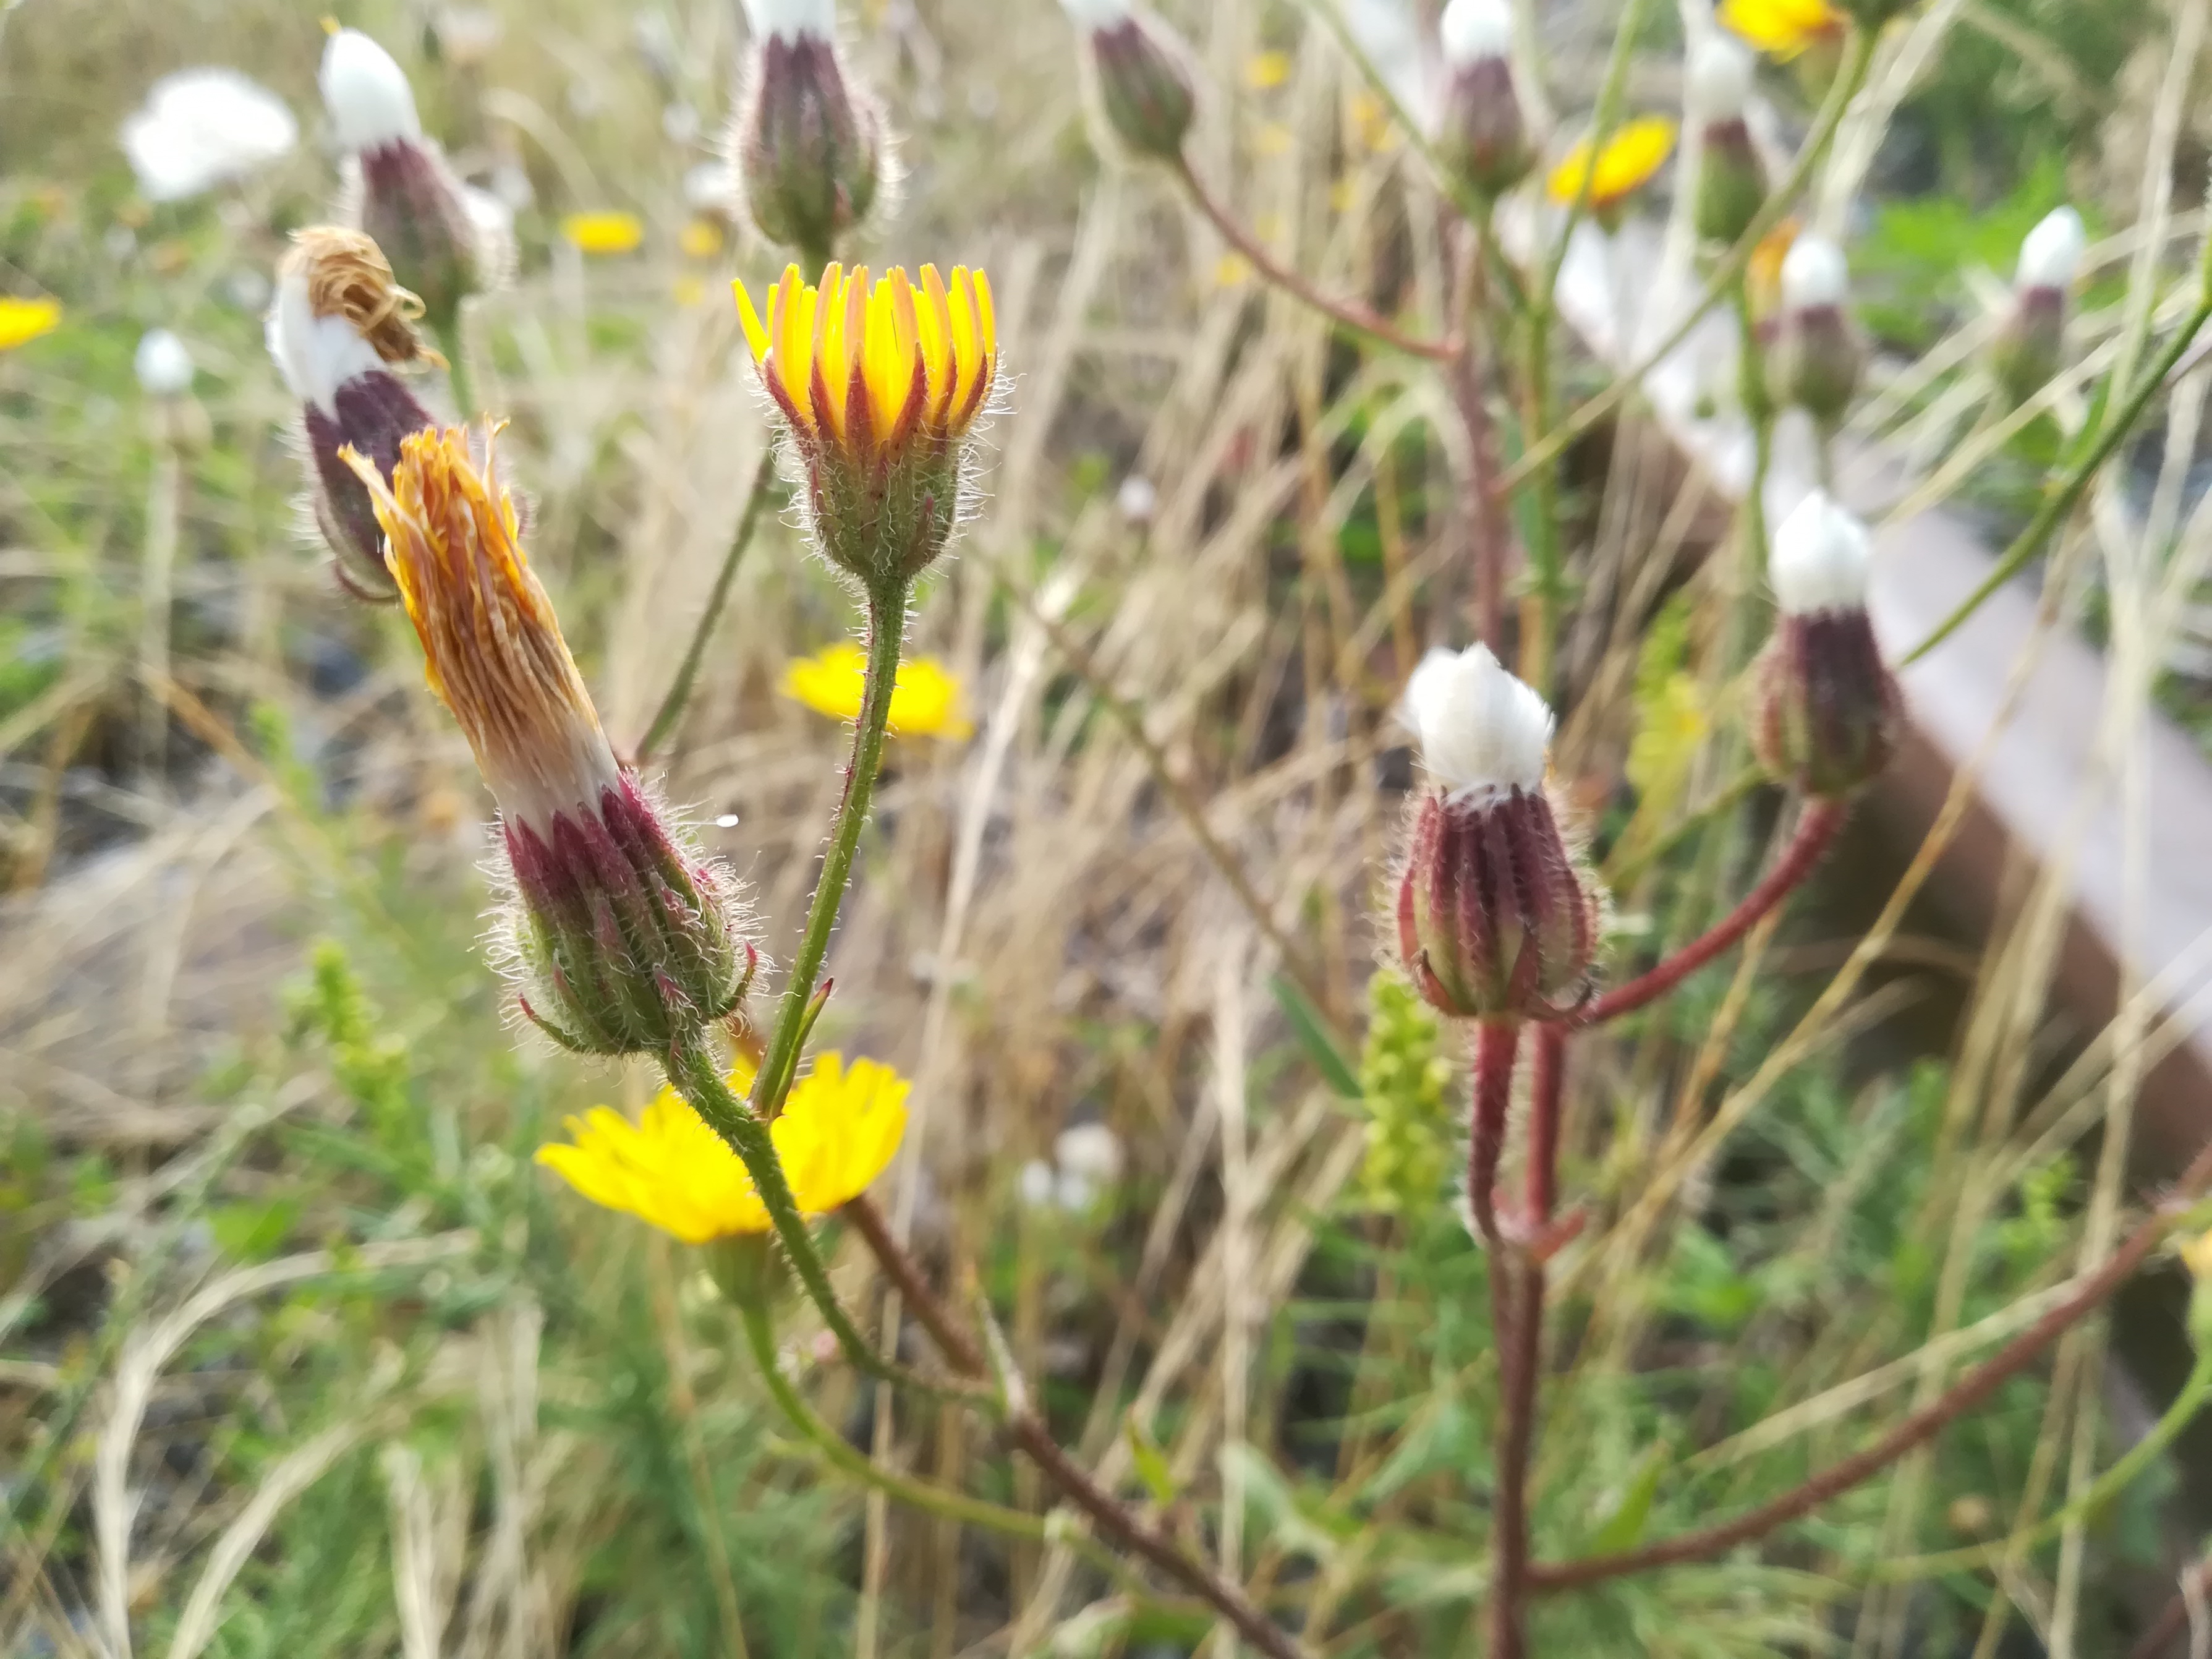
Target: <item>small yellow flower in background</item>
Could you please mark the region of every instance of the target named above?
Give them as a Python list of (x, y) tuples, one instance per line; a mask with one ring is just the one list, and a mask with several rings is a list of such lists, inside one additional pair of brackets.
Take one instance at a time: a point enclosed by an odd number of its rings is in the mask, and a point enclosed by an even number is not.
[[(543, 1145), (535, 1157), (585, 1197), (605, 1207), (632, 1214), (689, 1243), (769, 1231), (771, 1220), (742, 1160), (675, 1091), (665, 1088), (635, 1125), (608, 1107), (595, 1107), (583, 1118), (565, 1120), (572, 1141)], [(811, 1072), (793, 1086), (782, 1113), (770, 1127), (771, 1139), (799, 1210), (809, 1216), (832, 1212), (860, 1194), (887, 1166), (902, 1139), (910, 1083), (893, 1068), (864, 1059), (847, 1067), (834, 1050), (818, 1056)], [(742, 1095), (751, 1088), (752, 1073), (742, 1066), (730, 1076), (732, 1087)]]
[(2181, 1242), (2178, 1251), (2192, 1278), (2200, 1282), (2212, 1280), (2212, 1231), (2208, 1231)]
[(1290, 129), (1282, 124), (1271, 122), (1262, 125), (1255, 134), (1254, 149), (1256, 155), (1265, 157), (1278, 157), (1290, 153), (1294, 146), (1294, 137)]
[[(889, 730), (895, 734), (963, 740), (972, 735), (973, 727), (962, 711), (962, 687), (957, 677), (933, 658), (905, 659), (899, 665), (889, 713)], [(866, 655), (860, 647), (848, 641), (830, 646), (814, 657), (794, 659), (787, 669), (783, 688), (786, 695), (821, 714), (848, 722), (859, 719), (866, 682)]]
[(623, 211), (605, 210), (571, 213), (562, 222), (562, 235), (584, 254), (596, 256), (620, 255), (633, 252), (641, 245), (644, 234), (642, 222), (635, 215)]
[(62, 308), (58, 301), (52, 299), (26, 300), (0, 296), (0, 351), (12, 349), (55, 330), (62, 319)]
[(1591, 141), (1581, 139), (1549, 175), (1548, 193), (1556, 203), (1571, 205), (1581, 197), (1587, 176), (1589, 209), (1604, 214), (1656, 176), (1674, 148), (1676, 123), (1663, 117), (1643, 117), (1622, 124), (1593, 161)]
[(1839, 37), (1844, 28), (1844, 15), (1826, 0), (1723, 0), (1718, 14), (1720, 21), (1758, 50), (1779, 61), (1790, 61), (1816, 45)]
[(687, 222), (680, 238), (681, 251), (688, 257), (697, 259), (711, 258), (720, 252), (724, 244), (724, 235), (720, 226), (712, 220), (696, 217)]
[(1249, 259), (1240, 253), (1231, 252), (1223, 254), (1217, 262), (1212, 276), (1216, 286), (1224, 289), (1233, 289), (1250, 282), (1255, 273)]
[(1292, 66), (1291, 58), (1287, 52), (1279, 50), (1267, 50), (1256, 54), (1249, 60), (1246, 66), (1246, 82), (1255, 90), (1265, 91), (1278, 88), (1287, 82)]
[(679, 307), (689, 308), (702, 304), (707, 299), (708, 291), (704, 282), (696, 275), (686, 273), (678, 276), (672, 287), (672, 296)]

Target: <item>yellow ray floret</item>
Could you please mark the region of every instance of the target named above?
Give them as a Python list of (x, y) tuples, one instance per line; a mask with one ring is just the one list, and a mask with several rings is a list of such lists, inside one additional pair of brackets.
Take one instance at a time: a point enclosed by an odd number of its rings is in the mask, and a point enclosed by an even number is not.
[(1843, 27), (1843, 15), (1825, 0), (1723, 0), (1718, 20), (1756, 49), (1780, 61), (1793, 59), (1822, 40), (1839, 35)]
[(1549, 176), (1548, 192), (1555, 202), (1570, 205), (1581, 197), (1587, 176), (1589, 208), (1602, 212), (1650, 181), (1671, 154), (1676, 137), (1676, 123), (1662, 117), (1643, 117), (1623, 124), (1593, 160), (1591, 141), (1586, 138), (1578, 142)]
[[(605, 1207), (632, 1214), (689, 1243), (769, 1230), (772, 1223), (743, 1162), (677, 1093), (665, 1088), (635, 1124), (605, 1106), (565, 1122), (573, 1140), (541, 1146), (535, 1160), (556, 1171), (583, 1196)], [(832, 1212), (860, 1194), (887, 1166), (902, 1138), (910, 1084), (893, 1068), (864, 1059), (846, 1066), (839, 1053), (820, 1054), (810, 1073), (795, 1085), (769, 1133), (799, 1210), (809, 1215)], [(740, 1095), (750, 1089), (752, 1073), (743, 1066), (730, 1078)]]
[(949, 285), (933, 265), (922, 266), (918, 282), (899, 268), (872, 282), (866, 265), (847, 270), (832, 262), (818, 287), (805, 284), (795, 264), (767, 293), (763, 316), (741, 282), (732, 283), (740, 318), (757, 367), (802, 438), (862, 450), (918, 436), (939, 443), (959, 438), (972, 425), (988, 401), (997, 368), (995, 323), (988, 281), (983, 271), (955, 267)]
[[(963, 696), (960, 679), (936, 659), (922, 658), (904, 659), (898, 665), (889, 714), (889, 729), (895, 734), (965, 739), (974, 729), (963, 712)], [(860, 717), (866, 684), (866, 656), (860, 646), (848, 641), (826, 647), (814, 657), (794, 659), (787, 668), (783, 686), (785, 694), (821, 714), (851, 722)]]
[(565, 217), (561, 224), (564, 238), (584, 254), (601, 256), (616, 255), (631, 252), (643, 243), (644, 224), (635, 215), (618, 210), (598, 210), (573, 213)]

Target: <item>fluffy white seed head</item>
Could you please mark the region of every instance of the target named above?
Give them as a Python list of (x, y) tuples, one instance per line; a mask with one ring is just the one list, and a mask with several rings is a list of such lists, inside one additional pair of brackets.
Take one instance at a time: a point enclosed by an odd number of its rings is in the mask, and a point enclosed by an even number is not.
[(233, 70), (202, 67), (171, 74), (153, 85), (145, 106), (125, 121), (119, 137), (142, 192), (151, 202), (187, 199), (222, 183), (249, 174), (289, 153), (297, 143), (298, 126), (288, 106), (273, 94)]
[(2051, 288), (2063, 291), (2069, 288), (2077, 276), (2086, 248), (2086, 231), (2080, 215), (2071, 205), (2063, 205), (2045, 216), (2029, 233), (2021, 244), (2015, 283), (2019, 289)]
[(404, 70), (392, 55), (368, 34), (349, 27), (333, 31), (325, 46), (319, 73), (319, 84), (337, 146), (347, 153), (357, 153), (398, 142), (420, 140), (421, 126), (412, 91)]
[(1117, 1136), (1103, 1124), (1093, 1122), (1073, 1126), (1062, 1132), (1054, 1140), (1054, 1158), (1064, 1176), (1072, 1176), (1095, 1184), (1107, 1185), (1119, 1179), (1123, 1167), (1123, 1150)]
[(1454, 795), (1482, 798), (1515, 789), (1534, 790), (1542, 783), (1553, 717), (1542, 696), (1505, 669), (1486, 647), (1478, 644), (1457, 653), (1440, 647), (1431, 650), (1414, 671), (1405, 692), (1405, 717), (1418, 736), (1423, 760), (1432, 776)]
[(166, 328), (155, 328), (143, 335), (135, 355), (134, 369), (142, 389), (149, 396), (162, 398), (180, 396), (191, 389), (195, 369), (189, 349), (174, 332)]
[(1511, 16), (1504, 0), (1450, 0), (1439, 22), (1441, 43), (1446, 64), (1457, 70), (1486, 59), (1505, 58), (1510, 51)]
[(1707, 122), (1735, 120), (1743, 117), (1753, 88), (1754, 67), (1751, 52), (1734, 38), (1715, 32), (1698, 46), (1690, 55), (1686, 73), (1686, 104), (1692, 117)]
[(1841, 248), (1820, 236), (1806, 234), (1795, 239), (1784, 259), (1780, 275), (1783, 304), (1792, 310), (1841, 305), (1848, 295), (1849, 269)]
[(834, 0), (745, 0), (746, 11), (755, 33), (764, 38), (778, 37), (794, 41), (803, 35), (811, 34), (824, 41), (836, 38), (836, 12)]
[(1863, 523), (1823, 491), (1814, 490), (1798, 504), (1776, 529), (1770, 559), (1770, 580), (1778, 605), (1784, 612), (1796, 616), (1865, 607), (1871, 551), (1870, 540)]
[(307, 272), (293, 269), (280, 276), (264, 326), (266, 346), (293, 395), (335, 418), (335, 397), (339, 387), (362, 374), (384, 367), (374, 345), (343, 315), (316, 316), (312, 304)]

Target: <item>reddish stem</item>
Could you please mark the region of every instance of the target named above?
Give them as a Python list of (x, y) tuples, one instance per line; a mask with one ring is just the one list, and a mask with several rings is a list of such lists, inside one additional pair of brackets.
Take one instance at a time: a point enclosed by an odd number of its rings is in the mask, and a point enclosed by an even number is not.
[[(1054, 1441), (1048, 1426), (1026, 1404), (1017, 1401), (1008, 1416), (1008, 1430), (1015, 1443), (1042, 1469), (1075, 1505), (1088, 1513), (1103, 1534), (1149, 1562), (1216, 1608), (1257, 1649), (1276, 1659), (1304, 1659), (1297, 1645), (1237, 1587), (1185, 1553), (1169, 1534), (1144, 1521), (1100, 1485)], [(913, 1259), (898, 1243), (873, 1200), (863, 1194), (845, 1206), (843, 1210), (953, 1369), (974, 1377), (987, 1374), (983, 1351), (940, 1303)]]
[(2069, 1328), (2109, 1297), (2130, 1277), (2212, 1179), (2212, 1146), (2205, 1147), (2177, 1183), (2176, 1196), (2142, 1222), (2106, 1263), (2007, 1346), (1869, 1448), (1816, 1474), (1792, 1490), (1730, 1521), (1632, 1551), (1532, 1568), (1528, 1582), (1538, 1593), (1549, 1593), (1672, 1565), (1711, 1559), (1812, 1512), (1826, 1502), (1872, 1477), (1987, 1400), (2004, 1382), (2033, 1362)]
[[(1530, 1585), (1528, 1478), (1534, 1443), (1535, 1395), (1542, 1363), (1542, 1334), (1547, 1268), (1534, 1250), (1517, 1249), (1492, 1253), (1492, 1276), (1510, 1285), (1510, 1330), (1500, 1337), (1502, 1411), (1498, 1438), (1491, 1581), (1486, 1606), (1488, 1659), (1525, 1659), (1528, 1650), (1527, 1606)], [(1532, 1066), (1524, 1227), (1533, 1240), (1548, 1230), (1555, 1199), (1565, 1032), (1554, 1024), (1537, 1027)]]
[(1766, 877), (1723, 920), (1704, 935), (1637, 978), (1591, 1001), (1569, 1016), (1569, 1023), (1578, 1028), (1596, 1024), (1644, 1006), (1677, 987), (1684, 979), (1734, 945), (1811, 873), (1842, 827), (1848, 809), (1841, 799), (1819, 799), (1808, 802), (1791, 842)]
[(1328, 295), (1299, 273), (1279, 262), (1206, 186), (1185, 157), (1179, 160), (1176, 167), (1196, 204), (1222, 236), (1267, 280), (1334, 320), (1399, 350), (1435, 361), (1448, 362), (1459, 355), (1462, 347), (1458, 340), (1434, 341), (1407, 334), (1364, 306)]
[(1480, 1235), (1495, 1253), (1501, 1240), (1496, 1216), (1495, 1187), (1504, 1142), (1521, 1026), (1516, 1018), (1480, 1021), (1476, 1031), (1468, 1182), (1468, 1198)]

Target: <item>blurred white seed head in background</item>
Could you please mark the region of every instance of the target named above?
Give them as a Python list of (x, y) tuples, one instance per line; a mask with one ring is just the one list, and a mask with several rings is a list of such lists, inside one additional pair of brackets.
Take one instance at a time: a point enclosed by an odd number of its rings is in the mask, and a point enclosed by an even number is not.
[(179, 336), (167, 328), (155, 328), (144, 333), (135, 355), (134, 369), (142, 389), (151, 397), (166, 398), (180, 396), (191, 389), (195, 368), (189, 349)]
[(1729, 121), (1743, 117), (1753, 86), (1754, 65), (1751, 52), (1735, 39), (1715, 32), (1692, 51), (1686, 69), (1686, 102), (1690, 114), (1703, 121)]
[(807, 33), (823, 40), (835, 39), (836, 18), (834, 0), (744, 0), (746, 13), (756, 33), (764, 37), (779, 37), (793, 40)]
[(1440, 42), (1447, 64), (1460, 69), (1486, 58), (1505, 57), (1510, 52), (1511, 16), (1504, 0), (1451, 0), (1439, 22)]
[(2050, 288), (2063, 290), (2070, 288), (2079, 273), (2087, 245), (2086, 229), (2080, 215), (2071, 205), (2062, 205), (2041, 219), (2022, 240), (2015, 282), (2020, 289)]
[(1785, 613), (1796, 616), (1865, 607), (1871, 553), (1870, 538), (1863, 524), (1825, 492), (1816, 489), (1806, 496), (1777, 527), (1770, 556), (1770, 580), (1778, 605)]
[(188, 199), (222, 183), (246, 177), (289, 154), (297, 145), (298, 125), (283, 100), (234, 70), (210, 67), (181, 70), (155, 82), (145, 106), (125, 120), (119, 137), (143, 194), (152, 202)]
[(1789, 309), (1798, 310), (1842, 304), (1848, 294), (1849, 271), (1844, 254), (1834, 243), (1816, 235), (1803, 234), (1793, 240), (1781, 266), (1782, 303)]
[(356, 29), (342, 28), (331, 33), (319, 70), (319, 84), (337, 147), (350, 154), (401, 142), (419, 141), (422, 129), (410, 84), (398, 61), (371, 37)]

